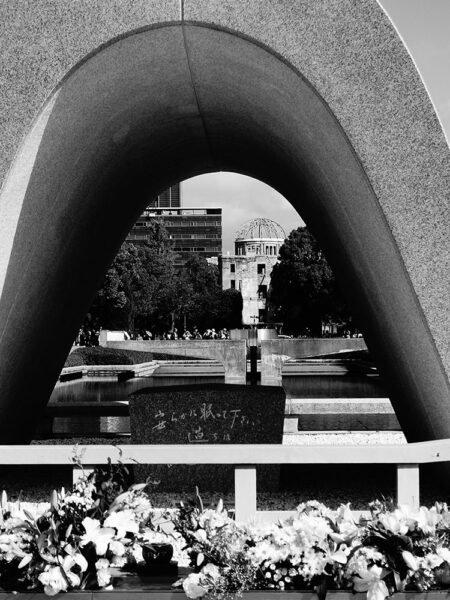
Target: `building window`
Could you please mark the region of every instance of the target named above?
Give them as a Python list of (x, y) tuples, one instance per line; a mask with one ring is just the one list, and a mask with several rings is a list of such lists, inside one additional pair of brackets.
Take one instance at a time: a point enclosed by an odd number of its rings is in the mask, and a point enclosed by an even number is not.
[(258, 299), (266, 299), (267, 295), (267, 285), (259, 285), (258, 288)]
[(230, 285), (231, 289), (235, 289), (235, 280), (233, 279), (231, 280), (230, 281)]
[(230, 264), (230, 271), (231, 273), (235, 273), (235, 264)]
[(238, 287), (239, 287), (239, 291), (242, 291), (242, 282), (243, 281), (239, 280)]
[(258, 264), (257, 267), (257, 273), (260, 274), (265, 274), (265, 264)]

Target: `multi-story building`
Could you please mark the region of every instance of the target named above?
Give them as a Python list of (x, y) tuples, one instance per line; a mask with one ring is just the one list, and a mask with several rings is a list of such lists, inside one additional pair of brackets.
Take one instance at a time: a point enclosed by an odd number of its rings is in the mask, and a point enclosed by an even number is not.
[(155, 198), (149, 202), (147, 208), (162, 208), (181, 207), (181, 190), (180, 183), (178, 183), (165, 190)]
[(271, 272), (273, 267), (277, 261), (279, 250), (285, 240), (285, 233), (281, 226), (269, 219), (256, 218), (247, 222), (237, 232), (235, 240), (235, 256), (221, 256), (222, 289), (236, 288), (241, 292), (243, 300), (243, 308), (242, 317), (244, 325), (251, 325), (260, 322), (267, 322), (267, 293), (269, 288)]
[(175, 266), (182, 267), (192, 255), (200, 255), (212, 262), (217, 262), (222, 252), (222, 208), (181, 208), (180, 183), (164, 192), (151, 202), (138, 219), (127, 237), (127, 241), (137, 244), (145, 242), (149, 237), (148, 228), (152, 220), (161, 219), (164, 223), (170, 238), (173, 242), (173, 247), (175, 254)]

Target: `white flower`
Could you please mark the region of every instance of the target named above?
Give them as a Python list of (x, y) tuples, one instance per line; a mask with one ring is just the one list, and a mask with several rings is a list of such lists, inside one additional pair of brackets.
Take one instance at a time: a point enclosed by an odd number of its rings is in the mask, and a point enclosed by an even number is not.
[(332, 531), (328, 522), (325, 518), (313, 514), (309, 515), (305, 513), (301, 513), (298, 517), (294, 519), (292, 524), (294, 529), (297, 531), (305, 546), (311, 546), (317, 543), (324, 541)]
[(218, 510), (208, 509), (202, 512), (202, 513), (199, 517), (199, 527), (204, 528), (215, 529), (220, 528), (227, 524), (230, 524), (231, 522), (226, 510), (223, 510), (223, 504), (222, 509)]
[(407, 551), (403, 551), (402, 553), (402, 557), (406, 564), (409, 570), (416, 571), (419, 569), (419, 562), (417, 558), (411, 552)]
[(97, 572), (97, 582), (100, 587), (105, 587), (109, 584), (111, 580), (110, 563), (108, 559), (103, 558), (96, 561), (95, 565)]
[(99, 587), (104, 587), (108, 586), (111, 580), (111, 574), (109, 569), (98, 569), (97, 572), (97, 580)]
[[(84, 572), (88, 569), (88, 565), (87, 561), (83, 555), (79, 553), (74, 553), (73, 549), (69, 546), (71, 552), (68, 552), (68, 555), (64, 559), (63, 563), (63, 567), (66, 572), (70, 571), (75, 565), (79, 566), (82, 572)], [(65, 550), (67, 551), (67, 547)]]
[(124, 538), (127, 532), (130, 533), (139, 533), (139, 526), (135, 519), (135, 514), (132, 510), (126, 509), (126, 510), (114, 512), (107, 517), (104, 522), (104, 527), (113, 527), (117, 529), (117, 536), (120, 538)]
[(327, 551), (326, 554), (327, 561), (330, 563), (335, 562), (345, 565), (347, 562), (348, 552), (345, 551), (340, 548), (339, 548), (335, 551)]
[(448, 564), (450, 564), (450, 550), (447, 548), (442, 547), (438, 547), (436, 551), (437, 555), (444, 561)]
[(145, 562), (144, 561), (142, 550), (142, 546), (139, 544), (133, 544), (133, 545), (130, 550), (131, 554), (137, 564)]
[(116, 555), (112, 557), (112, 559), (111, 564), (116, 567), (118, 568), (122, 568), (123, 567), (126, 565), (127, 561), (126, 557), (122, 556), (118, 556)]
[(183, 588), (185, 593), (187, 597), (194, 600), (194, 599), (203, 597), (208, 591), (200, 584), (200, 574), (192, 573), (183, 581)]
[(68, 586), (66, 579), (63, 574), (61, 567), (50, 567), (45, 571), (38, 576), (38, 580), (44, 585), (44, 591), (46, 595), (52, 596), (57, 594), (62, 591), (66, 591)]
[(217, 581), (221, 577), (219, 569), (216, 565), (209, 563), (203, 567), (201, 571), (201, 574), (210, 578), (214, 581)]
[(199, 529), (194, 533), (194, 537), (200, 542), (207, 542), (207, 535), (205, 530), (203, 529)]
[(436, 526), (441, 518), (437, 512), (435, 508), (429, 509), (425, 507), (420, 507), (417, 518), (417, 524), (420, 529), (425, 533), (434, 534), (436, 530)]
[(38, 576), (39, 581), (44, 585), (44, 591), (46, 595), (53, 596), (63, 591), (67, 591), (69, 582), (71, 586), (76, 587), (80, 584), (80, 578), (73, 573), (64, 569), (60, 566), (54, 567), (47, 567), (45, 571)]
[(418, 517), (418, 511), (409, 505), (403, 504), (398, 506), (398, 507), (394, 512), (406, 527), (407, 526), (410, 531), (414, 530), (416, 526)]
[(109, 549), (115, 556), (122, 557), (125, 553), (125, 546), (120, 542), (116, 540), (112, 540), (109, 545)]
[(402, 516), (399, 510), (394, 513), (380, 513), (378, 517), (380, 522), (388, 532), (390, 532), (396, 535), (404, 535), (408, 532), (409, 528), (408, 524), (402, 517)]
[(65, 571), (72, 569), (75, 564), (79, 566), (82, 572), (86, 571), (88, 567), (88, 563), (84, 556), (80, 553), (75, 552), (75, 550), (72, 545), (68, 544), (63, 548), (67, 555), (64, 559), (63, 564)]
[(111, 528), (101, 526), (99, 521), (86, 516), (86, 518), (81, 522), (86, 532), (81, 538), (80, 545), (83, 546), (91, 542), (95, 545), (96, 551), (99, 556), (105, 555), (109, 544), (115, 535), (115, 530)]
[(362, 592), (367, 591), (367, 600), (385, 600), (389, 595), (388, 589), (382, 578), (384, 575), (384, 569), (375, 565), (364, 571), (360, 571), (357, 578), (356, 576), (353, 580), (354, 584), (354, 590), (357, 592)]
[(439, 554), (429, 553), (423, 558), (424, 567), (431, 570), (436, 568), (440, 566), (444, 562), (443, 558), (438, 555)]
[(107, 569), (110, 565), (109, 559), (103, 558), (96, 561), (95, 566), (97, 570), (102, 569)]

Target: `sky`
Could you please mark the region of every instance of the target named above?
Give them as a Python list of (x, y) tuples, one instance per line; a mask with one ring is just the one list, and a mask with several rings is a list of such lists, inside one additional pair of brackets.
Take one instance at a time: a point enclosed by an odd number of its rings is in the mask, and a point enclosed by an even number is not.
[[(420, 72), (431, 97), (448, 139), (450, 141), (450, 0), (379, 0), (390, 17), (409, 50)], [(288, 235), (291, 230), (304, 224), (300, 217), (287, 200), (270, 187), (256, 180), (233, 173), (214, 173), (190, 179), (182, 183), (183, 207), (222, 207), (223, 245), (223, 253), (234, 253), (234, 234), (244, 222), (257, 217), (269, 218), (280, 224)]]

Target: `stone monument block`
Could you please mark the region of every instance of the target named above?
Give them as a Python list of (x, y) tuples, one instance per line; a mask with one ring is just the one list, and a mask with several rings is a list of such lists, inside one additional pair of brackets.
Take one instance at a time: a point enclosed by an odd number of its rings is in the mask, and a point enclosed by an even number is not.
[[(129, 404), (130, 412), (131, 442), (138, 444), (282, 444), (285, 407), (285, 393), (281, 387), (231, 385), (223, 384), (199, 384), (188, 386), (173, 386), (143, 389), (131, 395)], [(189, 491), (197, 485), (200, 490), (217, 491), (232, 491), (234, 486), (234, 466), (224, 465), (191, 465), (169, 466), (164, 465), (146, 466), (135, 466), (135, 478), (142, 481), (148, 477), (160, 481), (160, 490)], [(279, 466), (266, 466), (258, 469), (258, 489), (274, 490), (278, 488)]]

